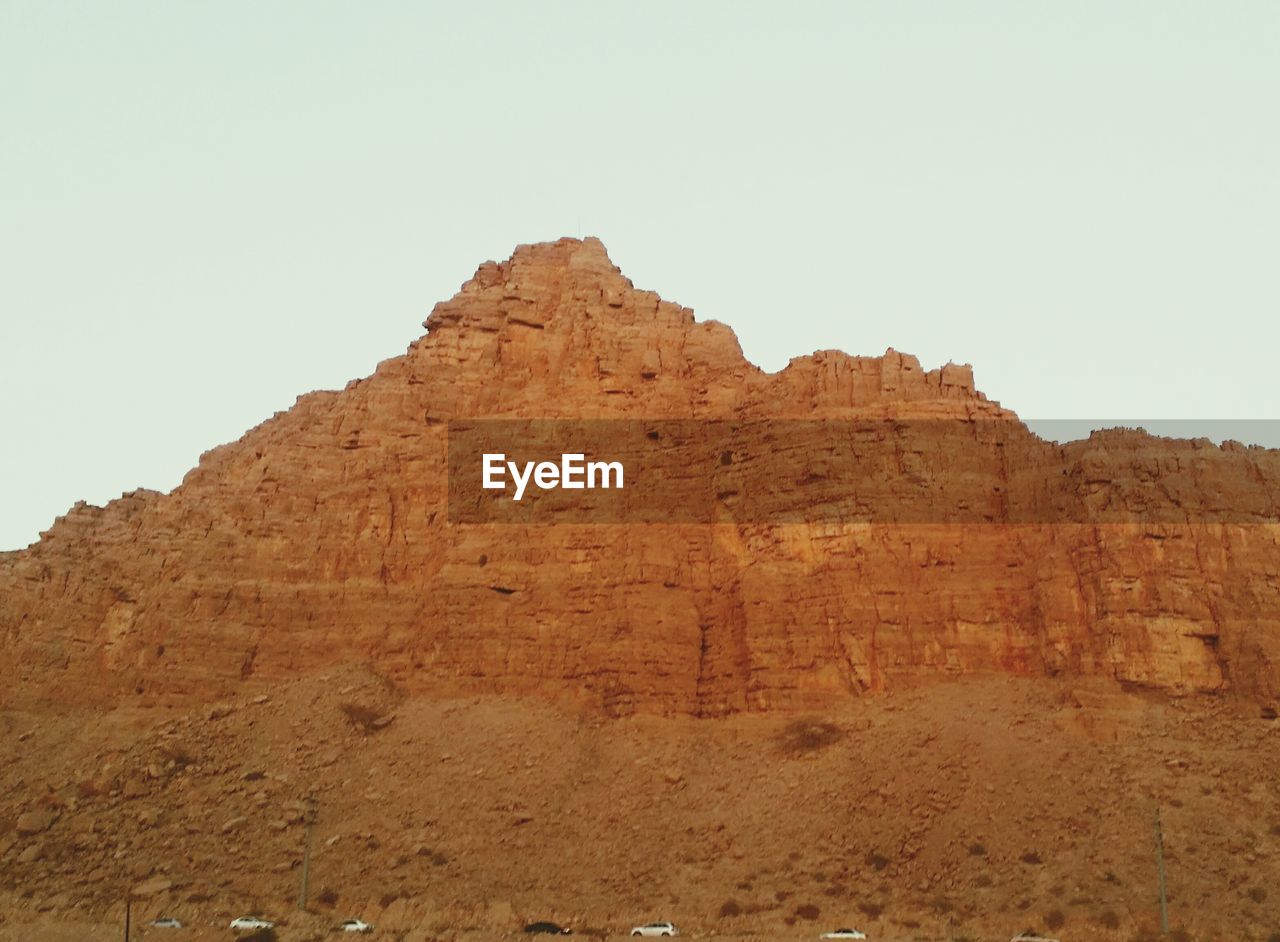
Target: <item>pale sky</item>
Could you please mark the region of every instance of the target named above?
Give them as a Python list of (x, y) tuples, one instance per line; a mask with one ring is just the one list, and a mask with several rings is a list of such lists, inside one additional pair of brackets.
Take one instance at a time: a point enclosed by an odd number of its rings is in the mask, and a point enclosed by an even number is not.
[(339, 387), (407, 347), (434, 301), (451, 296), (483, 260), (507, 258), (515, 244), (594, 233), (635, 283), (733, 326), (749, 359), (770, 370), (821, 347), (875, 355), (892, 345), (932, 368), (950, 360), (973, 363), (978, 387), (1028, 419), (1273, 419), (1280, 416), (1280, 107), (1280, 3), (1260, 2), (712, 2), (576, 3), (0, 2), (0, 549), (23, 547), (79, 498), (101, 504), (136, 486), (170, 490), (204, 450), (234, 438), (310, 389)]

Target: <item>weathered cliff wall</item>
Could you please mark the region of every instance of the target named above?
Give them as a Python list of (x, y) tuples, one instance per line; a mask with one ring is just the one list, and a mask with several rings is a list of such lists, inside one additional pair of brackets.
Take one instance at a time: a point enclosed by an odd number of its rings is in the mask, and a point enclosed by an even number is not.
[[(28, 550), (0, 555), (0, 644), (9, 664), (8, 701), (108, 702), (131, 697), (204, 699), (346, 661), (364, 661), (411, 689), (510, 691), (584, 698), (613, 713), (650, 710), (709, 714), (802, 705), (943, 673), (1095, 674), (1176, 691), (1220, 691), (1274, 705), (1280, 685), (1280, 453), (1114, 432), (1062, 447), (1035, 439), (1010, 413), (977, 392), (968, 366), (926, 371), (910, 356), (854, 357), (826, 350), (767, 375), (744, 360), (732, 331), (632, 286), (591, 239), (521, 247), (507, 263), (485, 263), (454, 298), (435, 307), (422, 340), (340, 392), (311, 393), (235, 442), (210, 451), (170, 496), (137, 491), (103, 509), (77, 505)], [(893, 420), (909, 424), (868, 447), (879, 480), (833, 477), (821, 485), (836, 502), (880, 501), (872, 515), (810, 522), (674, 523), (468, 524), (448, 520), (447, 422), (480, 417)], [(902, 478), (991, 511), (981, 521), (894, 517), (905, 499), (889, 485)], [(974, 430), (963, 453), (927, 438), (940, 422)], [(978, 429), (1004, 428), (997, 444)]]

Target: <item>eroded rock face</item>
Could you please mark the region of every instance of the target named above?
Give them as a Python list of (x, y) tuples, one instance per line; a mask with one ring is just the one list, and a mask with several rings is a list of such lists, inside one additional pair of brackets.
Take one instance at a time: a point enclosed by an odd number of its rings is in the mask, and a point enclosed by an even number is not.
[[(26, 551), (0, 555), (0, 643), (11, 666), (7, 701), (107, 702), (127, 697), (215, 700), (239, 689), (349, 661), (364, 661), (410, 690), (526, 692), (582, 698), (613, 713), (651, 710), (700, 714), (799, 706), (938, 674), (980, 672), (1099, 675), (1175, 691), (1222, 691), (1270, 705), (1280, 691), (1280, 530), (1280, 453), (1114, 432), (1062, 447), (1034, 439), (1011, 414), (976, 391), (968, 366), (926, 371), (911, 356), (854, 357), (826, 350), (767, 375), (744, 360), (732, 331), (630, 285), (594, 239), (522, 247), (504, 264), (489, 263), (427, 318), (424, 338), (341, 391), (312, 393), (233, 443), (209, 452), (171, 495), (134, 491), (103, 509), (77, 505)], [(998, 444), (974, 433), (977, 463), (888, 431), (880, 444), (887, 466), (954, 494), (994, 499), (992, 522), (489, 525), (450, 524), (447, 514), (447, 422), (485, 417), (697, 419), (871, 419), (1001, 425), (1011, 431)], [(1116, 506), (1136, 511), (1141, 522), (1115, 523), (1103, 512)], [(868, 481), (836, 482), (837, 498), (853, 500)]]

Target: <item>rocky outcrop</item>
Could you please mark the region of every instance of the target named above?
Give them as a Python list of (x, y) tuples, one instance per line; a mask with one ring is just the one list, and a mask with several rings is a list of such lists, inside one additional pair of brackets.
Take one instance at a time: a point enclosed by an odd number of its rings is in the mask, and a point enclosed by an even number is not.
[[(342, 391), (312, 393), (233, 443), (208, 452), (171, 495), (137, 491), (102, 509), (77, 505), (28, 550), (0, 555), (0, 643), (11, 666), (7, 701), (207, 700), (348, 661), (363, 661), (410, 690), (525, 692), (584, 699), (614, 714), (649, 710), (707, 715), (803, 705), (938, 675), (990, 672), (1097, 675), (1174, 691), (1221, 691), (1274, 707), (1280, 686), (1280, 454), (1259, 449), (1173, 441), (1120, 430), (1062, 447), (1038, 440), (1009, 412), (977, 392), (968, 366), (926, 371), (910, 356), (855, 357), (824, 350), (769, 375), (746, 362), (730, 329), (630, 285), (594, 239), (522, 247), (504, 264), (487, 263), (426, 321), (427, 335)], [(806, 438), (772, 440), (753, 464), (732, 467), (751, 507), (778, 507), (792, 515), (708, 523), (672, 511), (671, 522), (471, 523), (449, 519), (449, 421), (500, 418), (847, 422), (860, 432), (852, 451)], [(827, 461), (833, 472), (793, 475)]]

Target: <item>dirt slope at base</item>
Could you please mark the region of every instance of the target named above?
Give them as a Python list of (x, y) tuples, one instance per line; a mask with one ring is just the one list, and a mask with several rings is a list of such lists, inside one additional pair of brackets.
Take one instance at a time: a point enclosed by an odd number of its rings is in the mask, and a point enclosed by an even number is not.
[[(645, 716), (611, 720), (567, 705), (493, 699), (408, 698), (362, 667), (281, 685), (271, 693), (189, 712), (117, 710), (107, 714), (0, 714), (0, 937), (57, 939), (73, 924), (76, 938), (119, 938), (125, 891), (133, 887), (135, 922), (170, 914), (195, 927), (215, 927), (250, 911), (282, 921), (281, 939), (318, 937), (337, 920), (356, 915), (376, 924), (382, 937), (491, 938), (543, 917), (604, 935), (649, 920), (672, 919), (685, 933), (808, 939), (837, 926), (856, 925), (875, 939), (1004, 938), (1029, 927), (1062, 937), (1132, 939), (1156, 920), (1153, 812), (1162, 808), (1172, 922), (1198, 938), (1266, 939), (1280, 929), (1280, 724), (1206, 698), (1168, 699), (1097, 684), (976, 676), (844, 703), (823, 714), (744, 715), (715, 720)], [(315, 802), (310, 916), (295, 911), (310, 803)], [(184, 930), (187, 938), (226, 936), (208, 928)]]

